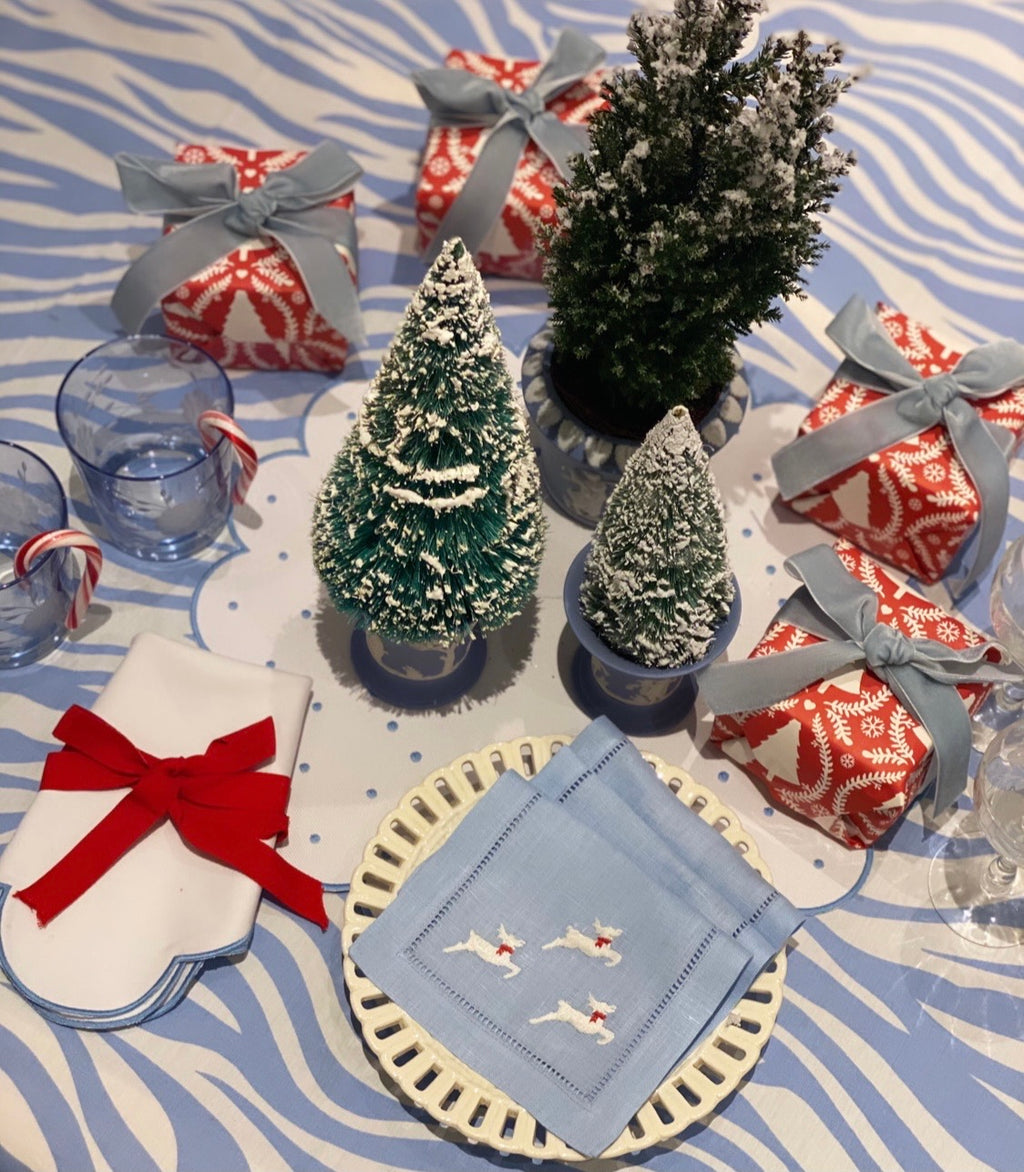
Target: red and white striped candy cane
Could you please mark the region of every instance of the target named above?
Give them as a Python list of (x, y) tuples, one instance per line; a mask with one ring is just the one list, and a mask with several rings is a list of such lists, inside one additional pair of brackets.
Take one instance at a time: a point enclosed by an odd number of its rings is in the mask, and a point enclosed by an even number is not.
[(233, 448), (240, 465), (240, 471), (236, 481), (232, 495), (233, 502), (240, 505), (244, 502), (247, 493), (257, 471), (258, 461), (255, 449), (244, 432), (230, 416), (214, 410), (207, 410), (200, 414), (197, 421), (204, 445), (207, 451), (212, 450), (222, 437), (226, 438)]
[(70, 632), (78, 627), (88, 608), (101, 572), (103, 557), (99, 546), (94, 539), (83, 532), (71, 529), (59, 529), (45, 532), (26, 540), (17, 550), (14, 560), (14, 572), (17, 577), (23, 577), (29, 570), (34, 562), (52, 550), (59, 548), (79, 549), (85, 556), (85, 565), (78, 588), (65, 620), (66, 627)]

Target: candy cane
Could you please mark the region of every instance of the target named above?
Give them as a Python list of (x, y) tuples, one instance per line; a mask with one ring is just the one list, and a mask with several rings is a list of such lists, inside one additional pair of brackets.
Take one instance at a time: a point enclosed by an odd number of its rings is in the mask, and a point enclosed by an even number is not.
[(245, 433), (231, 417), (221, 412), (210, 410), (200, 413), (197, 422), (206, 451), (212, 450), (222, 437), (226, 438), (233, 448), (240, 465), (240, 471), (232, 495), (233, 502), (240, 505), (244, 502), (247, 493), (257, 471), (258, 459), (254, 448)]
[(53, 549), (62, 548), (78, 549), (85, 554), (85, 567), (74, 598), (65, 620), (65, 625), (70, 632), (78, 627), (88, 608), (101, 572), (103, 557), (99, 546), (94, 539), (79, 531), (71, 529), (60, 529), (42, 533), (25, 541), (16, 552), (14, 560), (14, 572), (17, 577), (25, 577), (34, 562)]

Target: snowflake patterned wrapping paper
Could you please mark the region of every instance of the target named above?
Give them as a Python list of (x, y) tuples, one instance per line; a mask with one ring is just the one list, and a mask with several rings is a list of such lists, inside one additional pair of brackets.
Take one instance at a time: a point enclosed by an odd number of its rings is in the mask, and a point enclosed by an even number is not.
[[(246, 369), (305, 369), (335, 373), (344, 367), (350, 342), (317, 312), (287, 250), (273, 239), (256, 238), (212, 262), (165, 297), (161, 303), (167, 333), (202, 347), (224, 366)], [(181, 143), (175, 152), (176, 161), (192, 164), (229, 163), (237, 171), (239, 190), (245, 192), (261, 187), (268, 176), (292, 166), (308, 154), (301, 150), (259, 150)], [(325, 239), (323, 248), (338, 247), (355, 284), (357, 278), (356, 257)], [(347, 192), (327, 205), (355, 212), (353, 193)], [(167, 223), (165, 233), (175, 230), (173, 224)]]
[[(524, 147), (501, 212), (473, 256), (481, 273), (541, 281), (543, 262), (536, 243), (536, 228), (554, 223), (556, 212), (552, 189), (560, 182), (557, 168), (532, 139)], [(481, 126), (430, 125), (415, 199), (419, 250), (424, 251), (433, 239), (436, 229), (461, 192), (490, 131)], [(445, 57), (444, 68), (465, 70), (518, 94), (529, 88), (542, 68), (542, 62), (501, 58), (454, 49)], [(547, 103), (546, 108), (568, 126), (584, 127), (592, 113), (603, 105), (599, 72), (593, 72)]]
[[(832, 476), (787, 502), (793, 509), (869, 553), (929, 584), (943, 578), (978, 523), (981, 508), (978, 491), (956, 452), (947, 428), (940, 422), (907, 439), (891, 445)], [(923, 325), (880, 303), (876, 310), (878, 320), (904, 358), (925, 378), (953, 370), (963, 355), (939, 342)], [(798, 430), (799, 438), (885, 398), (885, 393), (846, 380), (839, 371)], [(982, 420), (1004, 427), (1016, 444), (1024, 430), (1024, 385), (971, 404)]]
[[(922, 789), (932, 758), (932, 739), (920, 723), (907, 711), (887, 684), (865, 667), (813, 683), (784, 700), (756, 710), (715, 717), (710, 739), (766, 786), (773, 801), (818, 824), (824, 831), (853, 848), (867, 848), (897, 821)], [(894, 580), (867, 555), (843, 540), (833, 546), (847, 571), (877, 595), (880, 620), (909, 637), (931, 639), (956, 650), (987, 642), (981, 633)], [(749, 657), (768, 656), (821, 642), (820, 638), (786, 622), (774, 621)], [(990, 684), (957, 684), (957, 690), (971, 713), (982, 703)]]
[[(733, 850), (707, 825), (670, 794), (632, 745), (608, 721), (596, 722), (578, 739), (580, 755), (565, 746), (533, 782), (506, 772), (466, 815), (443, 846), (413, 872), (389, 907), (354, 943), (350, 958), (401, 1008), (469, 1067), (499, 1086), (562, 1140), (588, 1156), (604, 1151), (683, 1053), (727, 1013), (759, 970), (799, 925), (800, 915)], [(629, 796), (645, 789), (663, 790), (673, 809), (663, 826), (651, 825), (647, 807), (630, 810)], [(670, 833), (676, 819), (701, 825), (691, 835)], [(717, 860), (707, 853), (721, 845), (725, 854)], [(719, 894), (706, 899), (711, 883)]]

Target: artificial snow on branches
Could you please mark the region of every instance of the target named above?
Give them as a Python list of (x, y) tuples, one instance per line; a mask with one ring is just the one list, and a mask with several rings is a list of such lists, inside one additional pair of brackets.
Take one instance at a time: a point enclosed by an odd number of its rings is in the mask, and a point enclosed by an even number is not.
[(630, 47), (640, 68), (618, 71), (604, 87), (608, 105), (590, 121), (591, 153), (576, 157), (572, 178), (555, 192), (559, 219), (549, 238), (545, 280), (553, 313), (555, 353), (564, 377), (613, 418), (658, 417), (669, 405), (695, 402), (732, 379), (734, 338), (782, 314), (776, 299), (802, 294), (802, 269), (817, 262), (825, 247), (817, 214), (825, 212), (854, 159), (825, 140), (833, 127), (830, 111), (851, 80), (833, 74), (843, 55), (836, 43), (814, 50), (806, 33), (768, 37), (751, 60), (734, 60), (763, 5), (759, 0), (676, 0), (672, 13), (639, 12), (629, 21)]
[(448, 241), (422, 282), (365, 396), (357, 426), (346, 440), (317, 497), (312, 532), (314, 563), (336, 608), (393, 642), (453, 644), (468, 636), (502, 627), (520, 612), (536, 585), (544, 532), (536, 464), (485, 286), (461, 240)]
[(701, 659), (735, 598), (735, 585), (728, 559), (722, 501), (708, 464), (708, 459), (686, 407), (673, 408), (651, 431), (627, 463), (596, 528), (580, 589), (580, 611), (604, 643), (618, 654), (650, 668), (673, 668)]

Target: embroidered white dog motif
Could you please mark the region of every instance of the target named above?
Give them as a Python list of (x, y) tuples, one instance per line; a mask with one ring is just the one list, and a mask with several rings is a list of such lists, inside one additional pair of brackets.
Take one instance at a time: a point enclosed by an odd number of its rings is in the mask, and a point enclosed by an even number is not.
[(551, 1021), (561, 1021), (569, 1023), (579, 1032), (598, 1036), (598, 1045), (607, 1044), (613, 1040), (615, 1034), (603, 1025), (605, 1018), (616, 1011), (617, 1006), (599, 1001), (589, 994), (588, 1005), (591, 1011), (589, 1015), (584, 1011), (559, 998), (557, 1011), (529, 1020), (531, 1025)]
[(497, 931), (501, 941), (497, 946), (471, 929), (468, 938), (444, 949), (445, 953), (468, 951), (472, 952), (481, 959), (490, 964), (509, 969), (505, 976), (506, 980), (520, 973), (521, 969), (511, 960), (516, 949), (525, 946), (525, 941), (508, 933), (502, 923)]
[(622, 955), (611, 947), (613, 941), (622, 934), (622, 930), (603, 925), (596, 918), (593, 924), (596, 935), (592, 936), (586, 934), (572, 925), (567, 927), (564, 935), (543, 945), (543, 950), (559, 947), (575, 949), (590, 957), (604, 958), (606, 967), (613, 967), (622, 960)]

